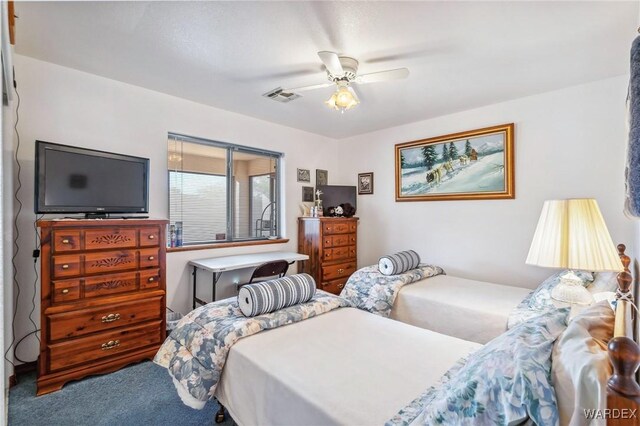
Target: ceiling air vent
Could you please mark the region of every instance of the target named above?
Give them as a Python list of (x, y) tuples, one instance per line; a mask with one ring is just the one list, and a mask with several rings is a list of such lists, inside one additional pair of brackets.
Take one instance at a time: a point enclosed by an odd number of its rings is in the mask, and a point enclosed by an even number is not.
[(290, 92), (286, 92), (280, 87), (263, 94), (263, 96), (274, 100), (280, 102), (284, 103), (289, 102), (300, 97), (298, 94)]

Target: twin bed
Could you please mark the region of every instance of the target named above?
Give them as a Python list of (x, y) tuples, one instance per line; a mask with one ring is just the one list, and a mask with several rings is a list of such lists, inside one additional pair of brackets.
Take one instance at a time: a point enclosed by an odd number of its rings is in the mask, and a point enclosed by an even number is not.
[(447, 275), (439, 275), (404, 286), (399, 291), (389, 317), (401, 322), (473, 342), (484, 344), (506, 331), (508, 318), (513, 309), (528, 295), (531, 290), (466, 279)]
[(436, 382), (458, 359), (479, 348), (477, 344), (393, 321), (353, 308), (341, 308), (295, 324), (260, 333), (238, 341), (230, 350), (216, 397), (239, 425), (328, 425), (341, 424), (364, 425), (382, 425), (427, 387)]
[[(314, 425), (345, 424), (384, 424), (427, 388), (436, 384), (452, 365), (506, 330), (509, 313), (530, 291), (442, 275), (438, 275), (403, 287), (399, 293), (389, 315), (394, 321), (354, 308), (340, 308), (288, 326), (271, 329), (237, 341), (230, 349), (214, 395), (239, 425), (304, 424)], [(608, 389), (608, 407), (636, 409), (640, 400), (640, 389), (634, 377), (640, 358), (638, 346), (632, 339), (631, 304), (621, 300), (617, 305), (615, 336), (608, 350), (615, 370)], [(630, 282), (622, 272), (620, 293), (628, 294)], [(222, 421), (224, 414), (220, 410), (215, 421)]]

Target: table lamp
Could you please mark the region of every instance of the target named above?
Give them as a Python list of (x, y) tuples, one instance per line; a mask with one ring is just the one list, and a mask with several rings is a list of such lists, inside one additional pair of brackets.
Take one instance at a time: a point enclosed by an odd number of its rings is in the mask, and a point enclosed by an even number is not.
[(624, 269), (596, 201), (592, 199), (569, 199), (567, 200), (547, 200), (544, 204), (527, 258), (525, 263), (543, 267), (568, 269), (569, 271), (561, 277), (560, 281), (552, 290), (551, 297), (558, 301), (575, 304), (590, 304), (593, 300), (591, 295), (573, 271), (580, 270), (592, 272), (613, 271), (618, 272)]

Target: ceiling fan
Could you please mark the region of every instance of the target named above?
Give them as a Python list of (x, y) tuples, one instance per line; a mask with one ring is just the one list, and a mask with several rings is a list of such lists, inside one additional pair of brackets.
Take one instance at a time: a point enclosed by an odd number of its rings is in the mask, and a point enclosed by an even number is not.
[(358, 61), (352, 57), (340, 56), (336, 52), (320, 51), (318, 55), (326, 68), (328, 82), (312, 85), (286, 89), (278, 88), (263, 95), (271, 98), (282, 97), (281, 101), (286, 102), (300, 96), (296, 93), (337, 85), (337, 89), (325, 104), (331, 108), (343, 112), (356, 106), (360, 102), (352, 84), (366, 84), (392, 80), (405, 79), (409, 74), (408, 68), (402, 68), (365, 74), (358, 74)]

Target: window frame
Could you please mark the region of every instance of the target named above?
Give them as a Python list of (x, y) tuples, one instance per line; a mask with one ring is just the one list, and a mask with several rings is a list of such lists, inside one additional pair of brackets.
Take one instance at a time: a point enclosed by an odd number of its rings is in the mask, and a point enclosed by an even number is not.
[[(282, 161), (285, 153), (275, 151), (195, 137), (177, 133), (169, 132), (167, 141), (188, 142), (217, 148), (226, 149), (226, 174), (227, 186), (226, 239), (185, 244), (177, 249), (193, 249), (213, 247), (217, 245), (240, 245), (244, 243), (251, 244), (258, 244), (262, 241), (284, 241), (285, 237), (282, 232), (285, 219), (283, 215), (285, 210), (281, 208), (283, 199), (281, 187), (283, 178), (282, 170)], [(234, 152), (259, 155), (272, 158), (275, 162), (275, 170), (273, 174), (275, 178), (274, 188), (275, 210), (277, 235), (270, 237), (252, 237), (238, 238), (234, 237), (235, 224), (234, 209), (236, 196), (234, 187), (235, 181), (233, 166), (233, 156)], [(185, 172), (169, 168), (169, 150), (167, 150), (167, 212), (170, 212), (171, 198), (171, 185), (170, 172)]]

